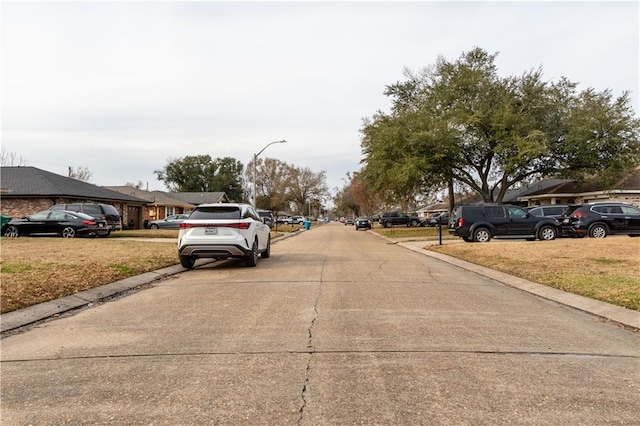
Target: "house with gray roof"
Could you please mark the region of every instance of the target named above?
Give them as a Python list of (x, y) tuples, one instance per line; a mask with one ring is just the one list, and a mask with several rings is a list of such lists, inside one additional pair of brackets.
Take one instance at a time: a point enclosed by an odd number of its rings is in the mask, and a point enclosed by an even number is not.
[[(170, 215), (187, 213), (194, 209), (196, 205), (182, 200), (173, 193), (160, 191), (147, 191), (131, 186), (107, 186), (108, 189), (140, 198), (145, 199), (147, 202), (144, 207), (143, 212), (143, 226), (150, 221), (162, 219)], [(212, 193), (215, 194), (225, 194), (223, 193)]]
[(526, 191), (518, 195), (518, 200), (530, 206), (537, 205), (582, 203), (598, 201), (607, 201), (624, 202), (640, 206), (640, 165), (628, 171), (624, 178), (612, 186), (604, 184), (597, 177), (581, 182), (570, 180), (558, 181), (553, 185), (538, 188), (535, 184), (528, 187)]
[(141, 218), (142, 207), (146, 204), (147, 200), (131, 195), (118, 192), (96, 185), (29, 166), (20, 166), (16, 167), (0, 167), (0, 208), (3, 216), (16, 217), (21, 217), (45, 210), (56, 204), (75, 203), (104, 203), (114, 205), (125, 222), (130, 215), (136, 215)]

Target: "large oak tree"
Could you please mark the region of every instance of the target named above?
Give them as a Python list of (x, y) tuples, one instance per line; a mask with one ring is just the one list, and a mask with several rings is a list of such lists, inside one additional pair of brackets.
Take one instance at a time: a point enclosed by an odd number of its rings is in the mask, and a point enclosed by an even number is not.
[(387, 87), (385, 94), (393, 100), (390, 113), (377, 112), (362, 128), (363, 174), (376, 188), (392, 192), (397, 200), (409, 196), (419, 188), (447, 186), (452, 196), (454, 184), (469, 188), (482, 196), (485, 201), (501, 202), (508, 189), (538, 177), (552, 176), (579, 179), (592, 174), (598, 174), (612, 182), (630, 166), (637, 164), (640, 159), (640, 124), (631, 107), (628, 92), (614, 99), (610, 90), (599, 92), (591, 88), (579, 92), (576, 84), (564, 78), (554, 82), (544, 80), (541, 69), (530, 70), (519, 76), (500, 76), (495, 65), (495, 55), (478, 48), (462, 54), (454, 63), (439, 57), (436, 64), (417, 73), (405, 71), (406, 80)]

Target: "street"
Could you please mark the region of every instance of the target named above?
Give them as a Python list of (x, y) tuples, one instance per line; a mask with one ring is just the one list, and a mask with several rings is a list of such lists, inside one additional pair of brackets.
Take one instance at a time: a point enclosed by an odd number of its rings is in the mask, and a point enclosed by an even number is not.
[(247, 268), (241, 260), (211, 263), (157, 282), (150, 288), (35, 327), (1, 340), (1, 421), (2, 425), (79, 424), (230, 425), (475, 424), (639, 424), (640, 407), (640, 339), (638, 333), (569, 307), (514, 289), (482, 276), (391, 243), (367, 232), (334, 222), (274, 243), (270, 259), (260, 259), (256, 268)]

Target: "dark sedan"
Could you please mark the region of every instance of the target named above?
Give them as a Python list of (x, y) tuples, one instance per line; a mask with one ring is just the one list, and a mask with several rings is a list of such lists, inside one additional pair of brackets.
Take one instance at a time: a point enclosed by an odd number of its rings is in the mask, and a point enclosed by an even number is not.
[(64, 238), (72, 238), (82, 236), (94, 237), (96, 236), (105, 237), (109, 235), (109, 229), (105, 220), (98, 220), (87, 214), (79, 212), (65, 211), (51, 211), (47, 210), (19, 219), (14, 219), (5, 224), (2, 229), (2, 235), (12, 238), (20, 236), (61, 236)]

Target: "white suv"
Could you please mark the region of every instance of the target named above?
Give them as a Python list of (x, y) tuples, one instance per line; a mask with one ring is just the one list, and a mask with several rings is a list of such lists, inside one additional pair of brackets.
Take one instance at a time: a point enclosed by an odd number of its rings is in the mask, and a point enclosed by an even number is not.
[(232, 258), (243, 258), (247, 266), (256, 266), (259, 254), (264, 258), (268, 258), (270, 254), (270, 228), (262, 222), (260, 217), (253, 207), (247, 204), (221, 203), (217, 204), (203, 204), (196, 207), (187, 219), (181, 223), (178, 238), (178, 252), (181, 264), (184, 268), (193, 268), (196, 258), (213, 258), (217, 259)]

